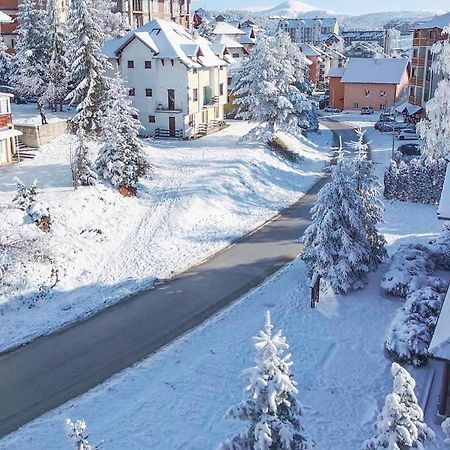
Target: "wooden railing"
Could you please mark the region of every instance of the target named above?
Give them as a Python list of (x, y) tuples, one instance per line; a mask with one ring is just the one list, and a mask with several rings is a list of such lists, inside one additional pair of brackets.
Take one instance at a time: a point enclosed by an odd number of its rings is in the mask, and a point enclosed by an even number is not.
[(423, 79), (421, 79), (417, 77), (411, 77), (410, 80), (410, 85), (418, 86), (422, 86), (423, 84)]
[(413, 104), (414, 105), (421, 106), (421, 99), (418, 98), (412, 95), (409, 95), (409, 100), (408, 98), (409, 103)]
[(421, 67), (425, 66), (425, 58), (412, 57), (412, 65), (415, 66), (421, 66)]
[(183, 131), (181, 130), (172, 130), (157, 128), (155, 131), (154, 137), (157, 138), (173, 138), (182, 139), (183, 137)]

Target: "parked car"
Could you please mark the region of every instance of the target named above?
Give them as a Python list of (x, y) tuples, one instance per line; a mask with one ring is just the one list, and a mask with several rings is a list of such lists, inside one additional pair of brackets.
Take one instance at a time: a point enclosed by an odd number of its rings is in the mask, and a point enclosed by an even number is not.
[(415, 126), (416, 125), (405, 122), (395, 122), (394, 121), (393, 126), (394, 131), (398, 132), (404, 129), (410, 129), (415, 130)]
[(379, 119), (380, 122), (392, 122), (396, 121), (395, 117), (393, 115), (385, 113), (381, 113)]
[(324, 111), (330, 113), (341, 113), (342, 111), (341, 109), (335, 108), (329, 106), (325, 108)]
[(400, 130), (397, 134), (397, 138), (400, 140), (415, 140), (419, 139), (419, 136), (417, 134), (415, 129), (411, 128), (407, 128)]
[(374, 128), (377, 130), (384, 132), (388, 132), (393, 131), (393, 122), (391, 121), (379, 121), (375, 123)]
[(369, 115), (374, 113), (374, 109), (371, 107), (362, 107), (361, 110), (361, 114), (364, 115)]
[(408, 144), (404, 144), (398, 147), (397, 151), (399, 151), (402, 155), (411, 156), (420, 156), (421, 154), (420, 144), (410, 143)]

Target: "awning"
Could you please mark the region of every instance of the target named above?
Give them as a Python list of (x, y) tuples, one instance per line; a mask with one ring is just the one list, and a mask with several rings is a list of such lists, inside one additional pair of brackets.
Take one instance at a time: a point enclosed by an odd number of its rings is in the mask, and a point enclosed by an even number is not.
[(5, 130), (0, 130), (0, 140), (4, 140), (9, 138), (23, 135), (24, 134), (20, 131), (15, 129), (7, 129)]
[(406, 110), (407, 114), (411, 116), (422, 110), (424, 108), (422, 106), (414, 105), (408, 102), (407, 102), (395, 108), (395, 111), (402, 113)]

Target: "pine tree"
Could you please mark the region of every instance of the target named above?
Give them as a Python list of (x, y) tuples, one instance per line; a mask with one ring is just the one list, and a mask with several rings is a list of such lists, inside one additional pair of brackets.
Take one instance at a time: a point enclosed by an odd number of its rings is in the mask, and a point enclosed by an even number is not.
[(138, 136), (141, 125), (137, 118), (138, 113), (129, 100), (123, 80), (118, 74), (115, 79), (111, 79), (105, 115), (102, 124), (103, 131), (101, 137), (102, 144), (96, 164), (98, 170), (101, 176), (117, 188), (134, 188), (139, 178), (145, 174), (147, 164), (143, 152), (143, 148)]
[(357, 153), (354, 163), (355, 182), (359, 193), (361, 197), (363, 212), (363, 221), (366, 233), (366, 238), (370, 246), (371, 258), (370, 270), (376, 270), (381, 263), (387, 256), (387, 252), (385, 247), (386, 243), (384, 236), (379, 233), (378, 226), (383, 223), (382, 214), (384, 210), (384, 206), (380, 198), (379, 189), (381, 188), (373, 169), (373, 163), (369, 158), (369, 144), (364, 142), (365, 132), (360, 128), (356, 130), (358, 140), (350, 143)]
[(444, 440), (444, 444), (448, 446), (450, 446), (450, 418), (449, 416), (441, 425), (442, 431), (444, 432), (446, 439)]
[(389, 165), (385, 172), (384, 177), (384, 198), (388, 199), (392, 199), (396, 198), (397, 188), (397, 180), (398, 170), (396, 161), (391, 160)]
[(362, 201), (355, 182), (354, 166), (352, 162), (344, 159), (341, 153), (331, 175), (331, 180), (319, 191), (316, 205), (311, 209), (312, 215), (312, 222), (305, 232), (302, 240), (306, 247), (302, 257), (305, 261), (311, 273), (316, 273), (322, 277), (336, 293), (344, 293), (364, 287), (367, 280), (367, 275), (372, 265), (372, 252), (366, 236), (365, 221), (366, 217)]
[(104, 104), (106, 100), (107, 81), (104, 75), (106, 69), (110, 67), (108, 60), (101, 50), (105, 37), (104, 32), (98, 19), (98, 12), (94, 7), (93, 0), (71, 0), (67, 24), (68, 36), (68, 44), (67, 57), (70, 65), (69, 84), (70, 93), (66, 96), (72, 105), (77, 104), (77, 113), (72, 120), (72, 124), (75, 129), (81, 127), (87, 133), (98, 134), (101, 129), (100, 125), (104, 114)]
[(18, 91), (24, 96), (35, 96), (41, 99), (48, 83), (48, 69), (51, 52), (50, 33), (45, 9), (40, 7), (35, 0), (24, 0), (20, 3), (17, 17), (18, 23), (17, 31), (18, 35), (14, 60), (14, 67), (15, 73), (13, 81)]
[(12, 73), (12, 60), (11, 56), (7, 52), (7, 47), (0, 35), (0, 85), (9, 85), (11, 81)]
[(86, 428), (86, 424), (84, 420), (78, 420), (74, 422), (69, 419), (68, 418), (66, 422), (68, 430), (68, 435), (71, 439), (74, 444), (76, 450), (94, 450), (99, 447), (95, 447), (89, 444), (87, 431)]
[(299, 134), (303, 128), (309, 128), (308, 116), (314, 109), (313, 103), (309, 96), (300, 90), (305, 72), (306, 60), (299, 50), (290, 41), (289, 37), (284, 32), (274, 37), (263, 36), (253, 49), (250, 57), (245, 60), (239, 73), (235, 92), (236, 98), (235, 103), (238, 107), (238, 116), (243, 119), (260, 123), (247, 135), (247, 139), (251, 139), (269, 142), (275, 140), (277, 131), (282, 131), (294, 134)]
[(393, 363), (391, 367), (391, 373), (394, 378), (393, 387), (393, 392), (386, 397), (385, 404), (382, 411), (379, 415), (375, 427), (375, 436), (367, 441), (363, 444), (363, 450), (396, 449), (419, 449), (424, 450), (423, 443), (428, 440), (434, 440), (435, 436), (433, 431), (424, 423), (423, 412), (418, 403), (414, 392), (415, 382), (411, 375), (397, 363)]
[(59, 8), (57, 0), (48, 0), (48, 13), (49, 27), (51, 34), (51, 56), (49, 64), (48, 84), (44, 93), (44, 97), (51, 106), (53, 111), (56, 111), (58, 104), (61, 112), (63, 101), (67, 94), (67, 74), (68, 64), (65, 55), (64, 25), (59, 21)]
[(407, 202), (410, 198), (410, 179), (409, 166), (402, 160), (398, 166), (397, 181), (397, 190), (396, 199), (400, 201)]
[(267, 314), (265, 329), (252, 339), (256, 349), (255, 366), (243, 371), (243, 378), (248, 383), (245, 390), (247, 398), (238, 405), (231, 408), (227, 413), (227, 417), (239, 419), (249, 423), (247, 429), (242, 433), (226, 440), (219, 446), (219, 450), (307, 450), (312, 449), (314, 445), (305, 434), (300, 419), (303, 413), (303, 409), (296, 398), (298, 393), (297, 384), (293, 379), (291, 372), (292, 363), (290, 359), (290, 354), (286, 354), (289, 347), (285, 338), (280, 330), (274, 334), (269, 311)]
[(123, 16), (120, 12), (114, 13), (113, 11), (116, 6), (116, 2), (112, 0), (94, 0), (94, 6), (99, 14), (98, 19), (101, 24), (105, 37), (105, 39), (112, 39), (119, 38), (125, 35), (127, 31), (126, 23), (125, 14)]
[(97, 180), (97, 174), (93, 171), (91, 162), (88, 155), (89, 150), (86, 144), (86, 138), (83, 129), (79, 128), (77, 131), (77, 140), (75, 149), (72, 155), (70, 164), (72, 173), (73, 185), (75, 189), (80, 186), (91, 186), (96, 184)]
[[(433, 73), (442, 75), (442, 79), (438, 84), (433, 98), (428, 101), (426, 107), (426, 117), (417, 125), (417, 129), (421, 137), (425, 139), (424, 154), (428, 160), (438, 160), (447, 156), (450, 151), (450, 41), (447, 39), (437, 42), (432, 48), (432, 52), (434, 56), (432, 67)], [(443, 29), (443, 34), (450, 34), (450, 26)]]

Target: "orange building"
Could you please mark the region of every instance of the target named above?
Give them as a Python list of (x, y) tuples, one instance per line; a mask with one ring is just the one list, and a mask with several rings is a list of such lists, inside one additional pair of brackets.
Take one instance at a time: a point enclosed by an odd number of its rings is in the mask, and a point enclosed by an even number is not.
[(342, 108), (342, 98), (343, 98), (343, 109), (359, 109), (363, 107), (371, 107), (375, 110), (383, 110), (389, 107), (394, 106), (404, 92), (408, 85), (409, 79), (409, 64), (408, 60), (401, 58), (355, 58), (350, 60), (341, 77), (337, 74), (330, 78), (330, 104), (332, 99), (334, 103), (341, 105), (336, 107)]
[(338, 68), (330, 69), (328, 74), (330, 95), (329, 96), (329, 106), (339, 109), (344, 109), (344, 90), (345, 92), (344, 84), (340, 81), (345, 71), (345, 67), (340, 67)]
[(15, 45), (16, 37), (16, 32), (17, 20), (16, 20), (18, 9), (18, 0), (1, 0), (0, 4), (1, 12), (9, 16), (12, 20), (10, 23), (6, 22), (0, 23), (0, 29), (2, 38), (7, 47), (9, 52), (12, 53)]

